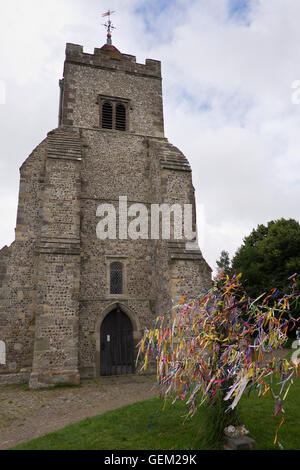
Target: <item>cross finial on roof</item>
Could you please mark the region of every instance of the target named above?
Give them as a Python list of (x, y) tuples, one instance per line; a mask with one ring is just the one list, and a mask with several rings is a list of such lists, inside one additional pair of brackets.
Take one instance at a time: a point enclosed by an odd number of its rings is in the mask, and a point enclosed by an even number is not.
[(108, 20), (107, 21), (104, 25), (107, 30), (107, 44), (111, 45), (112, 44), (111, 35), (113, 29), (117, 29), (112, 25), (111, 19), (111, 15), (116, 12), (114, 11), (108, 10), (106, 13), (102, 14), (102, 17), (104, 17), (108, 16)]

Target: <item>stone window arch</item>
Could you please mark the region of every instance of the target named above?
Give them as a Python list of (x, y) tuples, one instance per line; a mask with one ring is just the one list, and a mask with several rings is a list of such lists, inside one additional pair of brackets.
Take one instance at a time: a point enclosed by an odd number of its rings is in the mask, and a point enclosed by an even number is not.
[(114, 294), (118, 295), (123, 294), (123, 266), (121, 262), (115, 261), (110, 264), (110, 294)]
[(4, 341), (0, 341), (0, 365), (5, 365), (6, 363), (6, 346)]

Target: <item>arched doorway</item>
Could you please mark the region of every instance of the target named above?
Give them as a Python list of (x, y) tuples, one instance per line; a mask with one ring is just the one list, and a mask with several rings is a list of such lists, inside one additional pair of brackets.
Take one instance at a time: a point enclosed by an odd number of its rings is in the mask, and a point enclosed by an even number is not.
[(103, 321), (100, 330), (100, 375), (118, 375), (131, 374), (134, 372), (133, 359), (133, 329), (131, 321), (127, 315), (118, 306), (108, 314)]

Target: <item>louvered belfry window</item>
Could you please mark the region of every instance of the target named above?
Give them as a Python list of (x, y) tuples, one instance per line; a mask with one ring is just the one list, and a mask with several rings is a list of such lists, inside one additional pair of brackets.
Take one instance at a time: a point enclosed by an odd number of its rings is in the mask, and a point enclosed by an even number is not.
[(110, 266), (110, 294), (122, 294), (123, 292), (123, 267), (121, 263), (119, 262), (112, 262)]
[(107, 102), (105, 102), (102, 107), (102, 128), (108, 129), (112, 129), (113, 125), (113, 108), (111, 103)]
[(128, 131), (129, 129), (130, 100), (123, 98), (113, 97), (101, 95), (98, 95), (97, 102), (100, 106), (99, 114), (100, 120), (100, 125), (102, 129), (105, 129), (121, 131)]
[(126, 129), (126, 110), (125, 106), (121, 104), (117, 104), (116, 107), (116, 130), (125, 131)]

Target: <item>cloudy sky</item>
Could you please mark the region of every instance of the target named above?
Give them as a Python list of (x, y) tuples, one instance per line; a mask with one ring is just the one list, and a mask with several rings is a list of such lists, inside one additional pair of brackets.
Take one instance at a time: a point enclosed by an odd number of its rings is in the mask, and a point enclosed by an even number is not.
[(106, 39), (101, 14), (109, 9), (118, 11), (113, 17), (116, 28), (112, 41), (121, 52), (136, 55), (138, 62), (143, 63), (147, 57), (162, 61), (165, 122), (166, 137), (183, 151), (191, 163), (197, 203), (199, 237), (202, 251), (207, 261), (213, 268), (221, 250), (226, 248), (232, 256), (245, 236), (259, 224), (283, 217), (299, 219), (300, 177), (300, 0), (45, 0), (1, 0), (0, 29), (0, 214), (1, 220), (0, 247), (13, 241), (18, 197), (19, 167), (48, 131), (57, 127), (59, 90), (57, 81), (62, 78), (65, 44), (69, 42), (83, 45), (85, 52), (93, 53), (94, 47), (101, 47)]

